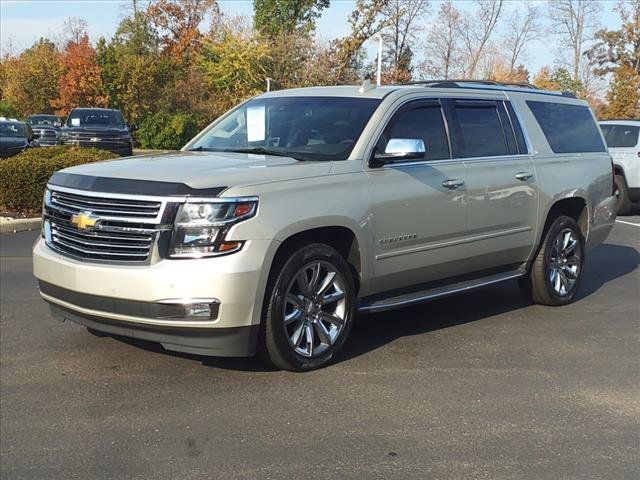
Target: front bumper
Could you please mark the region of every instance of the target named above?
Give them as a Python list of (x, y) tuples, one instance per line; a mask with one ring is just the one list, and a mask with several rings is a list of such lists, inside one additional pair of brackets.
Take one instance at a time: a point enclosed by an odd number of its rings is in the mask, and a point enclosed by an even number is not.
[(50, 310), (53, 317), (61, 321), (69, 320), (92, 329), (110, 334), (160, 343), (167, 350), (200, 355), (223, 357), (241, 357), (254, 355), (257, 340), (259, 325), (231, 328), (200, 329), (177, 327), (165, 327), (118, 321), (113, 321), (105, 318), (81, 314), (76, 311), (51, 303)]
[[(255, 346), (254, 334), (260, 321), (263, 297), (268, 271), (264, 266), (277, 247), (271, 241), (247, 241), (241, 251), (223, 257), (183, 260), (164, 260), (148, 265), (135, 266), (81, 262), (52, 251), (41, 238), (36, 242), (33, 252), (34, 275), (46, 288), (42, 287), (41, 296), (52, 305), (54, 314), (101, 331), (159, 342), (172, 350), (213, 355), (251, 355)], [(186, 303), (193, 299), (216, 299), (216, 315), (206, 319), (180, 318), (176, 315), (168, 315), (160, 307), (181, 298)], [(221, 346), (229, 336), (235, 338), (227, 353)], [(236, 346), (244, 343), (235, 337), (241, 337), (253, 344), (242, 348)]]

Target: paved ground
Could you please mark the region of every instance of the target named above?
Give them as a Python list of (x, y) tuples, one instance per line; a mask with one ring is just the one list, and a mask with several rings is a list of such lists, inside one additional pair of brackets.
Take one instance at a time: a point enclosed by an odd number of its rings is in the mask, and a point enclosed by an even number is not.
[[(274, 479), (278, 478), (393, 479), (638, 479), (640, 472), (640, 227), (619, 222), (607, 243), (591, 254), (579, 302), (561, 309), (526, 305), (513, 283), (396, 312), (359, 317), (342, 361), (329, 368), (307, 374), (267, 371), (252, 360), (213, 360), (165, 353), (153, 345), (92, 336), (78, 325), (55, 323), (38, 295), (30, 270), (30, 246), (36, 234), (1, 235), (1, 478), (6, 479)], [(620, 219), (640, 225), (640, 216)]]

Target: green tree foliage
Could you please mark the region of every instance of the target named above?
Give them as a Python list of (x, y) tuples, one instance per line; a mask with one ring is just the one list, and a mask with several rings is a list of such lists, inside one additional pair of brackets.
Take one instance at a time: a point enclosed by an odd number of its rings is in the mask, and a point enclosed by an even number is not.
[(269, 50), (266, 44), (248, 32), (238, 31), (225, 26), (216, 36), (205, 39), (197, 59), (197, 67), (202, 74), (206, 85), (216, 94), (215, 108), (218, 115), (240, 101), (264, 91), (266, 72), (266, 65), (269, 60)]
[(138, 134), (138, 139), (142, 148), (157, 149), (179, 149), (183, 146), (198, 133), (199, 127), (195, 117), (191, 114), (183, 113), (170, 114), (168, 113), (160, 112), (147, 115), (140, 123)]
[(587, 53), (588, 58), (599, 67), (595, 72), (601, 75), (614, 72), (619, 67), (625, 67), (640, 76), (640, 0), (634, 0), (627, 2), (619, 2), (616, 8), (622, 24), (620, 30), (599, 30), (595, 35), (597, 42)]
[(320, 16), (322, 11), (329, 6), (330, 0), (254, 0), (254, 26), (261, 34), (273, 37), (283, 34), (287, 35), (296, 32), (305, 34), (315, 29), (315, 22)]
[(601, 111), (601, 116), (605, 118), (640, 118), (640, 0), (633, 0), (626, 2), (620, 1), (615, 8), (620, 17), (622, 27), (618, 30), (601, 30), (596, 33), (597, 43), (586, 53), (590, 60), (597, 65), (596, 73), (602, 76), (613, 74), (607, 94), (608, 103)]
[(10, 106), (14, 109), (13, 113), (25, 116), (36, 113), (52, 113), (53, 111), (50, 101), (58, 97), (58, 87), (62, 69), (60, 62), (60, 53), (54, 43), (47, 39), (42, 39), (16, 57), (8, 57), (3, 61), (2, 70), (2, 98), (5, 102), (5, 109)]

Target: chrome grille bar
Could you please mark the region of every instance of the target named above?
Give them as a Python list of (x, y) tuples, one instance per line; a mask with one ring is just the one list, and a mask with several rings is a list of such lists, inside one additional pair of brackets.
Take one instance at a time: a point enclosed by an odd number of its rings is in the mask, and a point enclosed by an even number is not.
[[(150, 263), (159, 233), (171, 227), (162, 222), (168, 204), (175, 197), (151, 197), (145, 196), (102, 193), (58, 187), (49, 184), (49, 193), (45, 199), (44, 233), (48, 246), (62, 254), (84, 261), (116, 263)], [(94, 219), (94, 223), (79, 229), (77, 218), (80, 214)]]

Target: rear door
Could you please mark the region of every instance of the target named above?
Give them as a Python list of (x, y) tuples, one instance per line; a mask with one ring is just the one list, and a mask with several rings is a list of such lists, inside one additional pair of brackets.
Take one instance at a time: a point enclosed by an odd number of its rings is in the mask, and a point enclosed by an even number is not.
[(538, 191), (533, 161), (529, 153), (522, 130), (512, 106), (508, 101), (490, 99), (452, 99), (447, 104), (447, 114), (450, 119), (452, 140), (456, 145), (456, 154), (463, 158), (466, 166), (468, 212), (467, 251), (469, 270), (474, 271), (510, 266), (526, 261), (535, 242), (538, 208)]

